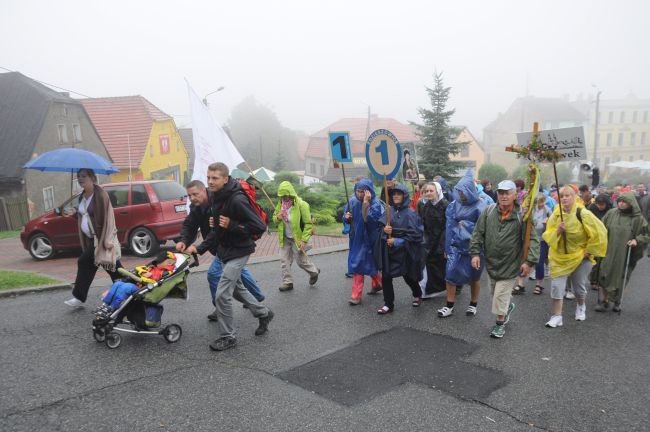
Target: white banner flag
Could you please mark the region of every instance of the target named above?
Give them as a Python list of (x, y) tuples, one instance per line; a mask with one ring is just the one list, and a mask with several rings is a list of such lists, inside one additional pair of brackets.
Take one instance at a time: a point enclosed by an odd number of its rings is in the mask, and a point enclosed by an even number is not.
[(231, 172), (241, 163), (245, 161), (228, 136), (212, 116), (209, 110), (191, 87), (188, 81), (186, 80), (189, 96), (195, 159), (193, 170), (192, 180), (198, 179), (206, 183), (207, 167), (212, 163), (217, 162), (221, 162), (227, 165)]

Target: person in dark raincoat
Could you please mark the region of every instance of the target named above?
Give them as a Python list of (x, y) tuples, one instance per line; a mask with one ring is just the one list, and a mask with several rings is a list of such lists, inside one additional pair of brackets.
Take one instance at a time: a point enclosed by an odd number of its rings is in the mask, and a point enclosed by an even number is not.
[[(602, 220), (608, 232), (608, 245), (606, 254), (600, 264), (599, 281), (601, 286), (599, 303), (595, 311), (603, 312), (608, 309), (610, 300), (614, 302), (614, 312), (620, 312), (620, 305), (623, 291), (638, 260), (642, 258), (645, 245), (650, 243), (650, 230), (636, 199), (632, 192), (626, 192), (617, 197), (617, 208), (608, 212)], [(628, 248), (630, 255), (626, 276), (626, 267)]]
[[(605, 193), (599, 193), (595, 199), (587, 208), (590, 211), (600, 220), (602, 221), (607, 212), (612, 209), (612, 202), (610, 196)], [(601, 258), (596, 258), (596, 264), (592, 269), (589, 278), (591, 284), (592, 290), (599, 290), (599, 282), (598, 282), (601, 260)]]
[(352, 274), (352, 294), (349, 302), (352, 306), (359, 304), (363, 293), (364, 275), (370, 276), (372, 289), (369, 294), (375, 294), (382, 290), (381, 276), (373, 256), (373, 248), (379, 236), (378, 220), (385, 210), (375, 195), (373, 184), (370, 179), (365, 178), (359, 180), (354, 187), (354, 195), (344, 210), (344, 221), (350, 225), (349, 238), (348, 273)]
[(454, 188), (454, 201), (449, 204), (446, 211), (446, 227), (445, 252), (447, 257), (446, 274), (447, 305), (438, 310), (438, 317), (447, 317), (453, 314), (456, 294), (456, 285), (471, 284), (471, 300), (465, 314), (472, 316), (477, 313), (477, 304), (480, 291), (480, 279), (484, 266), (484, 260), (481, 254), (480, 269), (474, 269), (471, 265), (471, 257), (469, 253), (470, 241), (476, 223), (481, 213), (487, 206), (486, 201), (479, 198), (479, 194), (474, 182), (473, 174), (470, 168)]
[(418, 212), (423, 222), (426, 253), (426, 266), (427, 278), (422, 297), (427, 298), (433, 297), (439, 293), (446, 292), (445, 277), (446, 269), (445, 246), (445, 238), (446, 218), (445, 214), (448, 203), (443, 194), (441, 185), (436, 182), (425, 184), (421, 193), (424, 198), (418, 206)]
[(416, 212), (409, 208), (410, 200), (408, 189), (403, 185), (397, 184), (389, 190), (390, 212), (390, 223), (387, 223), (387, 212), (380, 217), (379, 224), (381, 234), (376, 244), (374, 256), (377, 262), (381, 264), (384, 305), (377, 312), (382, 315), (392, 312), (394, 308), (394, 297), (393, 278), (402, 277), (411, 289), (414, 299), (411, 306), (418, 307), (421, 303), (421, 290), (418, 282), (422, 277), (423, 229), (422, 222)]

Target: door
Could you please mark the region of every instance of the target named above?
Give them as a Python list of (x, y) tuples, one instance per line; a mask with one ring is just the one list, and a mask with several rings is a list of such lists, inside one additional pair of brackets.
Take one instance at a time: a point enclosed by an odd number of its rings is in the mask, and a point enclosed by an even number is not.
[(120, 185), (105, 186), (104, 189), (108, 195), (114, 210), (116, 227), (118, 232), (118, 238), (121, 243), (128, 241), (127, 236), (131, 221), (131, 213), (129, 205), (129, 184), (124, 184)]

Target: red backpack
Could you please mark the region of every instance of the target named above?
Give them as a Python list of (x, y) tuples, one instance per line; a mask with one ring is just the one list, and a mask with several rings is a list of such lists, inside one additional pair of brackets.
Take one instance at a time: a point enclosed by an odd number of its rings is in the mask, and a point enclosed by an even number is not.
[[(248, 198), (251, 205), (256, 212), (264, 223), (264, 224), (268, 226), (267, 215), (257, 202), (256, 199), (256, 190), (255, 186), (244, 180), (240, 179), (236, 179), (242, 187)], [(254, 235), (252, 240), (258, 240), (262, 235)]]

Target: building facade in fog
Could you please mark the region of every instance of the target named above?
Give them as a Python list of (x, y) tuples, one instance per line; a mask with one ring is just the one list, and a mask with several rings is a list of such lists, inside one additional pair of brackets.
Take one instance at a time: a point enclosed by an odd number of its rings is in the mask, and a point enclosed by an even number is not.
[(182, 184), (186, 178), (189, 157), (173, 118), (163, 112), (142, 96), (116, 97), (83, 99), (82, 102), (115, 164), (121, 171), (111, 176), (112, 181), (163, 179), (174, 180)]
[[(78, 185), (70, 173), (36, 171), (23, 169), (23, 165), (33, 158), (45, 152), (62, 148), (75, 147), (90, 151), (110, 160), (106, 149), (80, 101), (71, 98), (66, 94), (58, 92), (18, 72), (0, 74), (0, 173), (0, 197), (3, 201), (0, 210), (3, 214), (4, 221), (12, 217), (14, 221), (9, 228), (15, 228), (19, 219), (23, 222), (51, 210), (71, 196), (71, 191), (75, 191)], [(100, 182), (108, 180), (108, 176), (99, 176)], [(8, 217), (6, 213), (13, 213)]]

